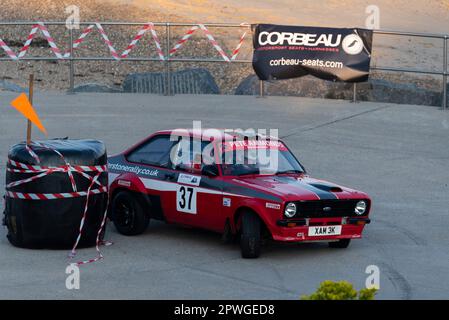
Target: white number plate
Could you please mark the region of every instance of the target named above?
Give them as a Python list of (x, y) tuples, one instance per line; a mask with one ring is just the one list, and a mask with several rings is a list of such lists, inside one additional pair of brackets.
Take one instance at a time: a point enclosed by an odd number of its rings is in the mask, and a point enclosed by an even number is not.
[(308, 232), (308, 236), (324, 236), (339, 235), (341, 234), (342, 226), (340, 225), (337, 225), (333, 226), (325, 226), (309, 227)]

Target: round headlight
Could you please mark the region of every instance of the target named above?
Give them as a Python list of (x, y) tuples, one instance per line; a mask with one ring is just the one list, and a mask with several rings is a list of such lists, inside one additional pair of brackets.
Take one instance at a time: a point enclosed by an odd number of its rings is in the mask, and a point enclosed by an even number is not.
[(357, 203), (355, 209), (355, 213), (358, 215), (363, 215), (366, 211), (367, 205), (365, 201), (360, 201), (358, 202)]
[(295, 203), (289, 202), (285, 208), (285, 209), (284, 213), (286, 217), (291, 218), (296, 215), (297, 209)]

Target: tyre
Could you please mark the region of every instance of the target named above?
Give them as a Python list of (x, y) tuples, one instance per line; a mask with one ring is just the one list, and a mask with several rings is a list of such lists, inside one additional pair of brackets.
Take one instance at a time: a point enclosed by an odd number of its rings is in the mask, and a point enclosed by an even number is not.
[(137, 197), (126, 191), (121, 191), (113, 199), (111, 209), (113, 222), (118, 232), (128, 236), (137, 235), (143, 233), (146, 229), (150, 220), (149, 215), (146, 214), (141, 203)]
[(258, 258), (260, 256), (261, 238), (261, 222), (258, 216), (251, 212), (245, 212), (242, 217), (241, 224), (241, 235), (240, 244), (242, 257), (250, 259), (254, 258)]
[(351, 239), (341, 239), (341, 240), (334, 242), (329, 242), (329, 247), (332, 248), (347, 248), (349, 245), (351, 241)]

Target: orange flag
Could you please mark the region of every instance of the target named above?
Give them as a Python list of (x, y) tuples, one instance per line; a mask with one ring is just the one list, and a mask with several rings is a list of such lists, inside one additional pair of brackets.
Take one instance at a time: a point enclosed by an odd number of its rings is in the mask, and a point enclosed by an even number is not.
[(42, 124), (38, 116), (25, 93), (22, 93), (21, 95), (12, 101), (11, 102), (11, 106), (15, 108), (21, 113), (44, 133), (47, 135), (47, 132), (45, 128)]

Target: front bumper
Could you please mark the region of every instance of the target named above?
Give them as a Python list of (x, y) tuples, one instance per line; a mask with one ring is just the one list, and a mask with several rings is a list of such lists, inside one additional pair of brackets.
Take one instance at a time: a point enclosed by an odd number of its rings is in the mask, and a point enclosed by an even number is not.
[[(333, 241), (341, 239), (357, 239), (362, 237), (362, 233), (365, 225), (370, 223), (370, 219), (365, 217), (363, 218), (330, 218), (308, 219), (280, 220), (276, 221), (276, 226), (272, 228), (271, 233), (274, 241), (297, 242), (329, 241)], [(335, 226), (338, 225), (342, 225), (341, 233), (338, 235), (310, 236), (308, 234), (309, 227), (322, 226)]]

